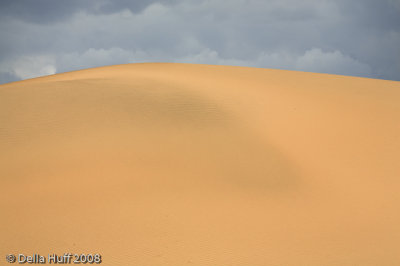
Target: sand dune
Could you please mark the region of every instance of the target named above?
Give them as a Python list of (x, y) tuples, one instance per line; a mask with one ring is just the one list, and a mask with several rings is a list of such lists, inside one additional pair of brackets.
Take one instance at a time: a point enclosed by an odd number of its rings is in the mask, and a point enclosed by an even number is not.
[(66, 73), (0, 85), (0, 254), (28, 254), (101, 253), (104, 265), (126, 265), (154, 266), (158, 265), (309, 266), (400, 265), (400, 82), (287, 71), (238, 67), (162, 63), (119, 65)]

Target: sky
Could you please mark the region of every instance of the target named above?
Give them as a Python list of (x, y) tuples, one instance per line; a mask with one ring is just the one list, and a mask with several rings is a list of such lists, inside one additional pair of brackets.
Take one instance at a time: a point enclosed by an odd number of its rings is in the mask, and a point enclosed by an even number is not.
[(65, 1), (43, 0), (0, 0), (0, 83), (4, 83), (46, 75), (106, 65), (146, 62), (176, 62), (257, 67), (304, 71), (365, 77), (400, 81), (400, 0), (213, 0), (71, 0)]

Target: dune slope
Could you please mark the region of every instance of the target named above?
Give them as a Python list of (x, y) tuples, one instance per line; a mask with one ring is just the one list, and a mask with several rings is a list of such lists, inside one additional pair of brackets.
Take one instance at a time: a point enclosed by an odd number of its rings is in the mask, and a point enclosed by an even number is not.
[(122, 65), (90, 69), (0, 85), (0, 254), (31, 254), (101, 253), (104, 265), (199, 265), (263, 266), (268, 265), (303, 266), (400, 265), (400, 82), (298, 72), (240, 67), (153, 63)]

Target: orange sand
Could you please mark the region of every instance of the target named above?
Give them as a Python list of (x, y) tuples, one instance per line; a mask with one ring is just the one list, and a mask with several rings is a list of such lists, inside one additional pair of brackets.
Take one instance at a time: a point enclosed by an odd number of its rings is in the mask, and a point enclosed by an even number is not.
[(90, 69), (0, 85), (0, 265), (7, 265), (4, 258), (7, 253), (37, 254), (100, 253), (103, 257), (102, 265), (145, 266), (169, 265), (220, 266), (400, 266), (400, 82), (277, 70), (222, 66), (179, 64), (130, 64)]

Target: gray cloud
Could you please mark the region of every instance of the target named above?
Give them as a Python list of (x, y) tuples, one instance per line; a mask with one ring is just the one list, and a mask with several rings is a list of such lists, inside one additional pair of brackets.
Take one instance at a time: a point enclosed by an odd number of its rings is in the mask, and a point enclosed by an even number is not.
[(206, 0), (130, 1), (126, 0), (114, 1), (109, 0), (51, 1), (47, 0), (29, 1), (5, 1), (0, 3), (0, 83), (50, 74), (104, 65), (138, 62), (182, 62), (237, 65), (307, 71), (387, 79), (400, 80), (400, 6), (398, 0), (356, 0), (352, 1), (338, 0), (313, 1), (281, 0), (248, 0), (214, 1)]
[[(0, 3), (0, 15), (2, 16), (17, 18), (27, 22), (40, 23), (58, 22), (69, 19), (75, 12), (85, 12), (95, 14), (105, 14), (114, 13), (124, 9), (129, 9), (131, 12), (136, 13), (141, 11), (149, 5), (158, 1), (156, 0), (142, 0), (138, 1), (124, 0), (71, 0), (65, 1), (43, 0), (17, 0), (19, 1), (11, 0), (2, 0)], [(173, 0), (162, 0), (161, 3), (173, 3)]]

